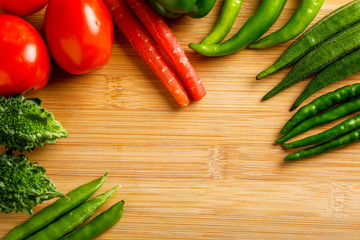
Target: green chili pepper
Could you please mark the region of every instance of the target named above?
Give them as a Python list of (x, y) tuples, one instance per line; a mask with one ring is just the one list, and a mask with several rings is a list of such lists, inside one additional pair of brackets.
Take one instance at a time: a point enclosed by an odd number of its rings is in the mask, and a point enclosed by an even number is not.
[(290, 109), (290, 111), (295, 109), (305, 100), (314, 93), (327, 86), (337, 81), (352, 75), (356, 73), (360, 72), (360, 49), (354, 52), (347, 55), (331, 64), (319, 73), (308, 85), (300, 95)]
[(124, 205), (125, 201), (123, 200), (114, 205), (110, 208), (97, 216), (92, 220), (88, 223), (80, 227), (64, 237), (60, 240), (71, 240), (75, 239), (88, 240), (94, 239), (99, 236), (105, 232), (117, 223), (121, 218), (123, 214)]
[(202, 40), (200, 44), (208, 45), (213, 44), (219, 43), (222, 39), (223, 40), (230, 31), (238, 15), (244, 0), (225, 0), (220, 16), (214, 27), (208, 36), (207, 36)]
[(76, 207), (86, 200), (92, 196), (99, 187), (103, 184), (106, 179), (108, 174), (106, 173), (104, 176), (84, 185), (81, 186), (70, 192), (64, 197), (59, 199), (52, 204), (46, 207), (42, 210), (34, 215), (26, 222), (18, 226), (13, 229), (7, 234), (3, 240), (18, 240), (23, 239), (29, 236), (39, 230), (43, 228), (55, 220)]
[(296, 64), (283, 80), (275, 87), (263, 97), (263, 100), (266, 100), (306, 78), (320, 71), (336, 60), (360, 48), (360, 23), (351, 26), (338, 34), (335, 35), (331, 38), (312, 51), (296, 63)]
[(316, 126), (327, 123), (345, 116), (356, 111), (360, 110), (360, 98), (347, 102), (327, 111), (327, 112), (322, 113), (304, 121), (298, 125), (282, 137), (276, 140), (277, 143), (283, 143), (292, 138)]
[(263, 78), (291, 65), (296, 62), (321, 43), (325, 41), (335, 34), (350, 26), (351, 25), (360, 21), (360, 0), (355, 0), (339, 8), (326, 16), (319, 21), (310, 28), (295, 41), (279, 58), (273, 65), (258, 74), (257, 79)]
[(192, 43), (188, 46), (201, 54), (208, 56), (220, 56), (230, 54), (238, 51), (244, 49), (260, 37), (273, 25), (280, 15), (285, 5), (286, 0), (264, 0), (256, 12), (243, 26), (235, 35), (226, 41), (219, 44), (214, 44), (208, 45)]
[(316, 16), (319, 11), (325, 0), (302, 0), (300, 5), (296, 12), (286, 24), (282, 28), (275, 32), (257, 41), (249, 46), (251, 48), (258, 49), (262, 49), (270, 47), (287, 42), (302, 33), (308, 26)]
[(118, 190), (120, 186), (116, 186), (116, 187), (88, 201), (82, 204), (62, 217), (60, 219), (49, 225), (35, 234), (27, 238), (27, 240), (55, 240), (60, 238), (81, 224), (87, 219), (93, 215), (97, 209), (101, 206)]
[(280, 134), (283, 134), (289, 131), (293, 127), (311, 117), (321, 112), (331, 108), (338, 104), (347, 100), (353, 99), (360, 96), (360, 83), (355, 84), (346, 86), (338, 89), (334, 91), (323, 95), (317, 98), (310, 103), (306, 105), (299, 109), (280, 131)]
[(353, 131), (334, 140), (323, 144), (308, 148), (289, 155), (284, 158), (284, 161), (289, 161), (296, 160), (321, 154), (335, 149), (349, 145), (359, 140), (360, 138), (360, 129), (356, 129), (358, 130)]
[(288, 143), (284, 143), (283, 146), (287, 148), (297, 148), (311, 145), (320, 144), (336, 138), (337, 137), (350, 132), (359, 128), (360, 128), (360, 114), (358, 115), (348, 119), (337, 125), (325, 131), (315, 135), (307, 137), (303, 139)]

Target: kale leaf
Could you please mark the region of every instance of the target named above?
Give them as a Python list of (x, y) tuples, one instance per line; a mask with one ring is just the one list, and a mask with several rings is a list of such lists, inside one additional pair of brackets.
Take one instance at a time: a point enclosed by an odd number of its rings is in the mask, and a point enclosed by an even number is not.
[(27, 150), (30, 151), (34, 149), (38, 146), (42, 146), (45, 144), (55, 144), (56, 138), (63, 138), (68, 136), (67, 132), (59, 122), (55, 120), (54, 115), (41, 107), (41, 100), (37, 98), (25, 98), (21, 95), (7, 98), (3, 97), (0, 98), (0, 144), (4, 144), (6, 148), (23, 151)]
[(52, 199), (52, 198), (64, 196), (56, 187), (49, 178), (46, 177), (45, 172), (46, 172), (45, 168), (38, 166), (38, 163), (33, 163), (28, 160), (25, 155), (14, 156), (11, 150), (9, 150), (0, 155), (0, 212), (8, 213), (13, 212), (24, 212), (32, 215), (32, 208), (38, 204), (42, 203), (43, 201)]

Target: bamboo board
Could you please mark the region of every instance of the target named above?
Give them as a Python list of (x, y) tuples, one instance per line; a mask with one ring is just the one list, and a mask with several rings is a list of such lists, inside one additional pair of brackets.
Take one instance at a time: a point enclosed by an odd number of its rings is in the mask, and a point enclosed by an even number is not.
[[(318, 157), (283, 165), (282, 159), (290, 152), (273, 143), (279, 130), (292, 114), (288, 110), (292, 103), (307, 84), (308, 80), (298, 84), (266, 102), (260, 102), (261, 97), (285, 76), (287, 69), (261, 81), (255, 81), (255, 75), (272, 63), (291, 43), (260, 51), (246, 50), (226, 57), (212, 58), (203, 57), (187, 48), (187, 43), (200, 41), (209, 31), (215, 22), (220, 11), (222, 1), (219, 1), (213, 11), (206, 18), (194, 20), (184, 16), (174, 21), (167, 22), (184, 48), (207, 88), (207, 96), (201, 101), (182, 109), (178, 108), (163, 86), (137, 54), (119, 31), (115, 29), (113, 54), (109, 64), (94, 73), (80, 76), (69, 75), (54, 64), (50, 81), (43, 90), (27, 96), (41, 98), (44, 106), (60, 121), (70, 134), (68, 138), (59, 140), (56, 145), (49, 145), (26, 154), (31, 161), (35, 161), (47, 169), (47, 174), (62, 192), (66, 193), (78, 186), (109, 172), (108, 179), (98, 193), (103, 192), (120, 183), (122, 187), (96, 214), (122, 199), (127, 201), (124, 215), (120, 223), (98, 239), (360, 239), (360, 145), (356, 144)], [(0, 214), (0, 237), (4, 236), (8, 231), (29, 218), (26, 214)], [(261, 1), (245, 1), (231, 35), (254, 13)], [(289, 0), (280, 18), (268, 32), (272, 32), (284, 24), (294, 12), (300, 1)], [(348, 2), (343, 0), (327, 0), (313, 23), (331, 11)], [(342, 86), (357, 82), (360, 75), (355, 75), (318, 92), (308, 100)], [(27, 18), (41, 32), (44, 11)], [(318, 128), (308, 134), (329, 128), (333, 123)], [(48, 201), (33, 210), (37, 212), (53, 201)]]

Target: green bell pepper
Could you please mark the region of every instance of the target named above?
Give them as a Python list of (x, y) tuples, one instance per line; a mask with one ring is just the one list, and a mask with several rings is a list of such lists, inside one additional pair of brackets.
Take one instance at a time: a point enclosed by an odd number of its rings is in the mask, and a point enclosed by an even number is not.
[(183, 14), (187, 14), (189, 16), (193, 18), (200, 18), (204, 17), (211, 11), (215, 4), (217, 0), (147, 0), (154, 10), (158, 13), (164, 17), (170, 18), (174, 18), (178, 17)]

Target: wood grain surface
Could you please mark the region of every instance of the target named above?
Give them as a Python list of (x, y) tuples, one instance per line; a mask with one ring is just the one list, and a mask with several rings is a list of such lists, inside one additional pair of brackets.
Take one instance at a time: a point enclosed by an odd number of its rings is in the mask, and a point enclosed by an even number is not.
[[(260, 81), (255, 80), (255, 75), (271, 64), (286, 48), (290, 43), (264, 50), (245, 50), (225, 57), (207, 58), (195, 53), (186, 46), (191, 42), (198, 42), (210, 31), (220, 12), (223, 1), (219, 0), (213, 11), (204, 19), (191, 19), (185, 16), (168, 22), (202, 79), (207, 90), (207, 96), (201, 101), (180, 109), (160, 82), (119, 31), (115, 28), (113, 53), (109, 63), (100, 70), (86, 75), (72, 76), (53, 64), (51, 78), (47, 86), (42, 90), (27, 96), (42, 98), (44, 107), (52, 112), (69, 132), (69, 137), (26, 154), (31, 161), (36, 162), (47, 169), (47, 174), (61, 191), (65, 193), (108, 172), (109, 176), (97, 195), (120, 183), (123, 187), (102, 207), (97, 211), (96, 215), (121, 199), (127, 200), (122, 221), (98, 239), (360, 239), (360, 145), (356, 144), (327, 154), (301, 161), (283, 164), (282, 159), (291, 152), (273, 143), (281, 127), (293, 115), (288, 110), (309, 80), (304, 81), (265, 102), (260, 102), (261, 97), (283, 78), (288, 69)], [(0, 238), (17, 225), (27, 220), (29, 215), (21, 214), (0, 214)], [(261, 0), (245, 1), (230, 36), (255, 12)], [(296, 10), (300, 0), (289, 0), (280, 18), (268, 32), (273, 32), (284, 24)], [(326, 0), (319, 14), (312, 24), (333, 10), (348, 2), (344, 0)], [(342, 86), (357, 82), (360, 75), (355, 75), (337, 83), (317, 93), (306, 101)], [(37, 14), (26, 18), (42, 33), (44, 10)], [(303, 136), (329, 128), (333, 123), (319, 127)], [(53, 201), (48, 201), (33, 210), (37, 212)]]

